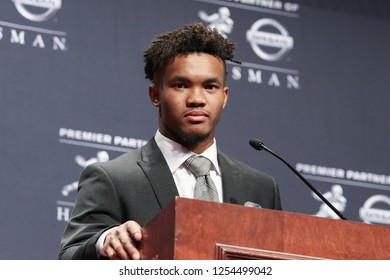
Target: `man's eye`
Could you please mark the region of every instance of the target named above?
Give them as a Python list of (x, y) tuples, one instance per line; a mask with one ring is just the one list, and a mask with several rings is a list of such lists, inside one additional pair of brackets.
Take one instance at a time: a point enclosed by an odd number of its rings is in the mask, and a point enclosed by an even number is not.
[(181, 89), (185, 88), (185, 85), (182, 83), (177, 83), (179, 84), (175, 84), (175, 88)]
[(217, 89), (217, 86), (215, 85), (207, 85), (205, 88), (208, 90), (213, 90)]

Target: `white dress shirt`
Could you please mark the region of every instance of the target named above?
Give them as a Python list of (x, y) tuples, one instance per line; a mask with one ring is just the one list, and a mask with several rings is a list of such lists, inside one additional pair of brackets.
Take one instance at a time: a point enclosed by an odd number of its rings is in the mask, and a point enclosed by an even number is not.
[[(155, 140), (165, 159), (171, 172), (178, 190), (179, 196), (187, 198), (194, 198), (194, 188), (196, 183), (196, 179), (194, 175), (183, 163), (191, 156), (195, 154), (183, 146), (164, 136), (158, 131), (155, 133)], [(217, 158), (217, 151), (216, 142), (214, 138), (214, 143), (207, 150), (200, 154), (201, 155), (209, 159), (212, 163), (210, 173), (210, 175), (217, 189), (220, 203), (222, 200), (222, 185), (221, 174)]]

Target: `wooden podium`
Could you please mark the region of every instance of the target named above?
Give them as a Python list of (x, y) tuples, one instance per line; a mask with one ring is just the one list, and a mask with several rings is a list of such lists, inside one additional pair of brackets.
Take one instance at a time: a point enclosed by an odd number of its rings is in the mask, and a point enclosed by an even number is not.
[(175, 198), (172, 202), (150, 221), (143, 229), (143, 240), (140, 245), (141, 259), (147, 259), (208, 260), (217, 259), (368, 259), (390, 259), (390, 227), (364, 224), (365, 223), (320, 218), (307, 215), (264, 209), (244, 207), (244, 206), (179, 198)]

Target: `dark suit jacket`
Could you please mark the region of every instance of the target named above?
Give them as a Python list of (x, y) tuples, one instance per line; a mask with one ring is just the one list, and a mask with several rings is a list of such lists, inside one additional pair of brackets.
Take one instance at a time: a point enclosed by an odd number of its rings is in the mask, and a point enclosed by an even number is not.
[[(62, 259), (96, 259), (100, 258), (95, 249), (95, 244), (102, 232), (109, 228), (123, 223), (129, 220), (135, 220), (142, 226), (163, 209), (174, 197), (179, 195), (172, 175), (162, 154), (153, 138), (144, 146), (140, 149), (129, 152), (109, 162), (92, 164), (86, 167), (80, 177), (78, 193), (74, 209), (66, 228), (61, 243), (61, 250), (58, 257)], [(223, 194), (223, 201), (227, 203), (240, 204), (250, 201), (259, 204), (264, 208), (275, 209), (281, 209), (280, 197), (277, 185), (273, 178), (250, 167), (218, 151), (218, 159), (222, 176)]]

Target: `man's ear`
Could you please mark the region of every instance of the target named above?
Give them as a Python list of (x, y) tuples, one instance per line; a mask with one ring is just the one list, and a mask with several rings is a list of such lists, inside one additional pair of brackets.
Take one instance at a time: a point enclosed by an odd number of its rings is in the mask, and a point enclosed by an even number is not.
[(160, 105), (160, 104), (159, 87), (154, 84), (153, 84), (149, 86), (149, 96), (152, 103), (155, 107), (159, 107)]
[(229, 89), (228, 87), (224, 87), (223, 91), (224, 93), (224, 95), (223, 108), (227, 107), (226, 106), (228, 101)]

